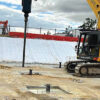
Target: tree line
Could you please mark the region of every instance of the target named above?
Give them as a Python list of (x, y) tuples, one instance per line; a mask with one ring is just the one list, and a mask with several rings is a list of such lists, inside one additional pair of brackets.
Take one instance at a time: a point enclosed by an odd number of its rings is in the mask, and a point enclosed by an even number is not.
[[(97, 24), (96, 20), (94, 20), (90, 18), (86, 18), (83, 24), (78, 27), (79, 30), (81, 31), (94, 30), (96, 29), (96, 22)], [(66, 35), (64, 36), (68, 36), (73, 37), (74, 36), (73, 33), (71, 33), (73, 29), (71, 26), (68, 26), (65, 30), (65, 31), (61, 33)]]

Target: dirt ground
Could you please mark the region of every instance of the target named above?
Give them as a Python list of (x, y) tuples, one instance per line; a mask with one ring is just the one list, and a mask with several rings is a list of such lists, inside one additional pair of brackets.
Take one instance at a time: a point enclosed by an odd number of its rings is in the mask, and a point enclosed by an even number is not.
[(0, 32), (0, 37), (10, 37), (8, 34), (2, 35)]
[[(100, 100), (100, 78), (94, 78), (78, 77), (68, 74), (64, 69), (64, 68), (59, 69), (57, 68), (48, 68), (35, 66), (31, 67), (27, 67), (23, 68), (19, 67), (10, 67), (2, 65), (0, 65), (0, 100)], [(27, 86), (46, 86), (44, 85), (49, 84), (52, 86), (58, 86), (65, 91), (69, 92), (67, 93), (60, 93), (54, 92), (56, 93), (37, 94), (33, 93), (28, 91)], [(38, 73), (40, 74), (27, 75), (29, 71), (29, 69), (32, 69), (33, 71), (33, 73)]]

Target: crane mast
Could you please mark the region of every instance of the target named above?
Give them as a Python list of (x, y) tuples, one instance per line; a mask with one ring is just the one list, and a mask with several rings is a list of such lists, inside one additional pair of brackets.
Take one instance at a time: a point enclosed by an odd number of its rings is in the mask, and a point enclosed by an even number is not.
[(92, 9), (92, 10), (94, 13), (97, 19), (97, 29), (100, 30), (100, 0), (87, 0), (88, 3)]

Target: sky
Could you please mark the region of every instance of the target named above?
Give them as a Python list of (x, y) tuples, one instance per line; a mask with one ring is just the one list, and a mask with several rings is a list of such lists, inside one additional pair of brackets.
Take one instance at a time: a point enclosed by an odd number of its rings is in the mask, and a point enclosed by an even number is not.
[[(86, 0), (38, 0), (36, 1), (32, 0), (32, 10), (30, 14), (29, 13), (29, 17), (28, 26), (30, 27), (39, 28), (39, 27), (52, 29), (55, 28), (59, 29), (63, 29), (69, 26), (69, 25), (74, 28), (76, 28), (82, 24), (85, 20), (85, 18), (89, 17), (93, 19), (95, 19), (95, 17), (93, 13)], [(22, 10), (22, 5), (21, 7), (22, 1), (23, 0), (0, 0), (0, 21), (8, 20), (10, 25), (13, 26), (24, 26), (24, 16)]]

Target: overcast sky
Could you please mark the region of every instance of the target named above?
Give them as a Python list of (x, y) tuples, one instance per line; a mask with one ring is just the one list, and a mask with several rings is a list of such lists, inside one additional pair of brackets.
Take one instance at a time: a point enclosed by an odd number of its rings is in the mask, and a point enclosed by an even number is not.
[[(33, 0), (32, 1), (32, 13), (30, 15), (28, 25), (31, 27), (35, 27), (52, 28), (59, 28), (63, 29), (69, 25), (70, 25), (75, 28), (84, 22), (85, 18), (89, 17), (95, 19), (95, 17), (93, 13), (86, 0), (39, 0), (36, 2)], [(10, 25), (13, 26), (23, 26), (24, 24), (24, 19), (21, 6), (21, 1), (23, 0), (0, 0), (0, 20), (8, 20)]]

